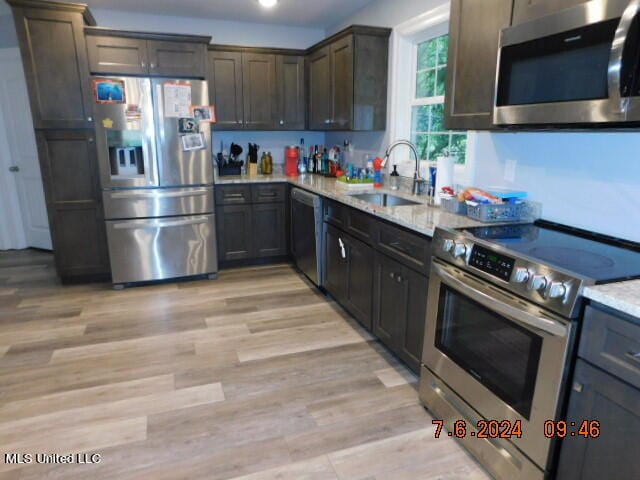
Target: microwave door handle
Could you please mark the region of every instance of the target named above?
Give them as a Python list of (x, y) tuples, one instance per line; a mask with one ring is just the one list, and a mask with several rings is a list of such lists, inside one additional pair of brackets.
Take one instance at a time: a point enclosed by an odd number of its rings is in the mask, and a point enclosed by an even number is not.
[(634, 20), (640, 12), (640, 0), (632, 0), (623, 13), (620, 21), (615, 33), (612, 45), (608, 69), (608, 81), (609, 97), (614, 104), (615, 113), (626, 114), (628, 110), (630, 98), (621, 96), (622, 80), (622, 70), (624, 51), (629, 39), (629, 31)]
[(441, 281), (447, 285), (459, 291), (482, 305), (515, 321), (527, 327), (536, 329), (551, 335), (559, 337), (566, 337), (568, 333), (567, 327), (560, 322), (552, 319), (542, 318), (531, 314), (521, 309), (503, 302), (461, 281), (450, 274), (438, 265), (433, 265), (434, 268)]

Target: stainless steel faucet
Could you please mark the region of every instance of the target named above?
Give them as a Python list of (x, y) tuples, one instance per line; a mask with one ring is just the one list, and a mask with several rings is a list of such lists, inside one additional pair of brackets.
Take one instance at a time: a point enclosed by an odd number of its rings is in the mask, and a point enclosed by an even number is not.
[(419, 157), (415, 145), (411, 142), (407, 140), (399, 140), (392, 143), (387, 149), (382, 163), (382, 167), (385, 167), (391, 153), (397, 146), (402, 145), (409, 147), (412, 151), (416, 160), (412, 192), (416, 195), (420, 195), (426, 193), (426, 180), (421, 177), (419, 171)]

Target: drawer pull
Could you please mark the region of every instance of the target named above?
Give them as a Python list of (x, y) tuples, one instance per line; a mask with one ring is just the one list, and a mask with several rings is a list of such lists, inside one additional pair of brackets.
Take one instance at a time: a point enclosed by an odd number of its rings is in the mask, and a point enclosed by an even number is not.
[(572, 390), (578, 393), (582, 393), (584, 387), (583, 386), (583, 385), (577, 382), (574, 382), (572, 386)]
[(636, 362), (639, 362), (640, 364), (640, 352), (635, 353), (631, 352), (628, 352), (624, 355), (628, 358)]
[(224, 196), (226, 198), (244, 198), (244, 195), (240, 193), (225, 193)]
[(411, 253), (408, 248), (404, 247), (401, 243), (396, 241), (397, 242), (393, 242), (389, 243), (389, 246), (405, 254), (410, 255), (411, 255)]

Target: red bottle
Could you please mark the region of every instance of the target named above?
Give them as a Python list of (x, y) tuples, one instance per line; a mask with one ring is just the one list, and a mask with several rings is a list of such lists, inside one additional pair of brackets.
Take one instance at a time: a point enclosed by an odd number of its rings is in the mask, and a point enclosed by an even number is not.
[(299, 150), (297, 146), (288, 146), (285, 150), (285, 172), (286, 176), (294, 177), (298, 176)]

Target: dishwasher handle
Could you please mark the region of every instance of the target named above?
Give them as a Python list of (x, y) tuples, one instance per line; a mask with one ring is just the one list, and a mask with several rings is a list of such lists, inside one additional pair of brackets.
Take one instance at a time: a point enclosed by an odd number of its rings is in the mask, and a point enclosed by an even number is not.
[(294, 188), (291, 194), (292, 200), (297, 201), (311, 207), (315, 207), (319, 204), (320, 200), (319, 196), (297, 188)]

